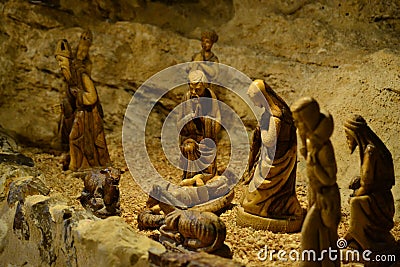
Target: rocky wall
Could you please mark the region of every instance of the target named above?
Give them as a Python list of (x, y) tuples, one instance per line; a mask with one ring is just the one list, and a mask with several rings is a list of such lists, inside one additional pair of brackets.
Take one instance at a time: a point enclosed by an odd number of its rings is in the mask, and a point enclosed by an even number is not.
[[(93, 32), (94, 38), (90, 53), (93, 64), (92, 77), (98, 90), (105, 112), (106, 131), (110, 132), (122, 125), (123, 117), (131, 96), (142, 83), (159, 71), (179, 63), (189, 61), (193, 53), (201, 49), (199, 39), (202, 29), (213, 28), (221, 35), (213, 49), (222, 63), (232, 66), (252, 78), (263, 78), (290, 103), (297, 97), (304, 94), (304, 88), (312, 95), (318, 97), (320, 89), (310, 82), (306, 88), (299, 86), (315, 73), (320, 71), (333, 76), (340, 66), (357, 64), (377, 51), (397, 49), (399, 25), (397, 14), (400, 5), (396, 2), (376, 1), (256, 1), (252, 0), (240, 1), (223, 0), (216, 4), (210, 0), (186, 1), (103, 1), (99, 0), (83, 1), (44, 0), (40, 1), (9, 0), (0, 2), (0, 78), (0, 126), (16, 133), (20, 142), (44, 148), (57, 148), (59, 144), (57, 132), (60, 113), (55, 107), (60, 103), (66, 85), (54, 56), (55, 45), (59, 39), (66, 38), (75, 47), (83, 30), (89, 27)], [(172, 96), (164, 105), (168, 111), (179, 101), (179, 96)], [(241, 116), (246, 113), (244, 105), (234, 100), (233, 106)], [(335, 78), (326, 82), (327, 87), (338, 87)], [(221, 96), (221, 100), (229, 103), (230, 97)]]
[(135, 232), (122, 218), (116, 216), (101, 220), (82, 209), (76, 209), (66, 204), (65, 200), (51, 196), (50, 190), (44, 183), (45, 179), (35, 168), (4, 163), (0, 163), (0, 180), (2, 187), (0, 209), (0, 266), (141, 266), (149, 266), (148, 259), (148, 250), (151, 248), (161, 252), (166, 250), (161, 244)]

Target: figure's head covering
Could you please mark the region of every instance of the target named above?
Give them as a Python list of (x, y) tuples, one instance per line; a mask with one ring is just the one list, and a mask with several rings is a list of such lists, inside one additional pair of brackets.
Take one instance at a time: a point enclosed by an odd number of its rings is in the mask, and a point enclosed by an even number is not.
[(314, 98), (310, 97), (302, 97), (293, 103), (290, 108), (292, 113), (297, 117), (296, 113), (297, 114), (301, 114), (299, 119), (303, 120), (303, 121), (307, 126), (307, 128), (301, 129), (301, 131), (306, 130), (315, 132), (314, 134), (324, 135), (324, 139), (328, 139), (333, 131), (333, 119), (329, 113), (321, 112), (318, 102)]
[[(284, 120), (290, 124), (292, 123), (292, 117), (289, 106), (287, 104), (265, 81), (260, 79), (255, 79), (252, 83), (249, 88), (248, 92), (252, 92), (251, 91), (255, 92), (255, 86), (259, 90), (264, 97), (266, 102), (269, 107), (269, 108), (274, 115), (279, 117)], [(267, 103), (272, 103), (272, 105), (271, 105)], [(267, 102), (270, 100), (271, 102)]]
[(203, 71), (199, 70), (194, 70), (190, 72), (188, 76), (188, 79), (190, 83), (196, 83), (200, 82), (204, 83), (208, 83), (208, 79), (207, 78)]
[(66, 39), (61, 39), (63, 40), (59, 40), (56, 47), (55, 56), (59, 55), (60, 56), (66, 57), (71, 59), (72, 57), (72, 51), (68, 42)]
[(286, 102), (263, 80), (259, 79), (257, 79), (252, 82), (252, 85), (256, 86), (260, 91), (265, 98), (266, 99), (270, 98), (274, 104), (276, 104), (281, 110), (284, 109), (285, 109), (290, 112), (290, 109)]
[(290, 110), (291, 108), (292, 113), (305, 112), (320, 112), (320, 108), (318, 103), (314, 98), (310, 97), (304, 97), (299, 99), (291, 105)]
[[(355, 140), (357, 144), (361, 146), (361, 140), (360, 135), (363, 134), (367, 134), (367, 132), (373, 132), (371, 131), (365, 131), (369, 128), (364, 118), (360, 115), (355, 114), (357, 115), (354, 115), (350, 118), (345, 121), (344, 126), (345, 132)], [(361, 155), (363, 153), (362, 149), (361, 147), (360, 151)]]
[(251, 84), (248, 89), (248, 92), (252, 92), (253, 94), (257, 94), (258, 92), (264, 94), (265, 89), (265, 85), (263, 80), (259, 79), (255, 79)]
[(354, 115), (344, 123), (344, 127), (346, 132), (358, 132), (361, 128), (365, 128), (367, 125), (367, 124), (364, 118), (360, 115)]
[(218, 37), (217, 33), (213, 30), (209, 31), (206, 31), (202, 32), (201, 36), (201, 40), (202, 39), (206, 38), (211, 40), (213, 42), (211, 43), (216, 43), (218, 41)]
[[(368, 125), (365, 119), (360, 115), (354, 115), (344, 123), (344, 127), (346, 134), (354, 138), (357, 143), (359, 147), (360, 155), (360, 159), (363, 159), (365, 147), (368, 145), (374, 145), (375, 149), (379, 150), (379, 154), (384, 158), (385, 163), (389, 168), (393, 168), (393, 161), (391, 153), (384, 143)], [(393, 176), (393, 180), (390, 184), (394, 184), (394, 174)]]

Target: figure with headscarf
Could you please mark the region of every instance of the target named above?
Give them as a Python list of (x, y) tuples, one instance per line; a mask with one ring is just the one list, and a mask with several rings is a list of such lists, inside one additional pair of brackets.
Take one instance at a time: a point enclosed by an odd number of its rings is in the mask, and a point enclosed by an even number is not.
[(386, 251), (394, 247), (395, 240), (390, 232), (394, 225), (393, 218), (395, 210), (394, 207), (394, 201), (391, 189), (395, 182), (395, 178), (393, 161), (391, 153), (382, 141), (370, 128), (363, 117), (359, 115), (355, 115), (350, 119), (345, 122), (344, 127), (348, 146), (352, 154), (358, 146), (360, 158), (360, 177), (353, 180), (359, 180), (358, 184), (355, 188), (354, 196), (350, 199), (350, 221), (349, 229), (345, 237), (349, 245), (357, 249), (370, 250), (375, 253)]
[(183, 179), (191, 178), (197, 174), (201, 174), (205, 175), (205, 182), (216, 175), (217, 171), (216, 159), (217, 149), (217, 135), (220, 129), (221, 116), (217, 98), (213, 91), (207, 87), (208, 81), (204, 73), (200, 70), (190, 71), (188, 76), (189, 82), (189, 89), (183, 97), (180, 112), (179, 110), (177, 125), (179, 132), (180, 149), (182, 154), (180, 164), (183, 171)]
[(300, 150), (306, 161), (306, 168), (309, 181), (308, 198), (309, 204), (309, 208), (301, 230), (301, 247), (302, 251), (314, 251), (317, 259), (312, 258), (304, 259), (300, 266), (340, 266), (340, 259), (337, 255), (336, 260), (332, 260), (326, 252), (332, 250), (338, 251), (337, 243), (338, 237), (337, 231), (341, 216), (340, 195), (339, 188), (336, 182), (336, 178), (337, 168), (332, 144), (330, 138), (333, 132), (334, 125), (332, 116), (328, 113), (320, 110), (318, 102), (314, 99), (310, 97), (305, 97), (296, 101), (291, 107), (292, 114), (303, 146)]
[(69, 153), (69, 169), (74, 171), (87, 169), (94, 167), (106, 166), (110, 163), (110, 159), (105, 138), (103, 124), (102, 111), (97, 92), (93, 82), (90, 76), (91, 64), (88, 58), (88, 51), (91, 41), (91, 33), (81, 35), (83, 36), (77, 50), (76, 58), (74, 58), (69, 44), (66, 39), (60, 40), (57, 44), (55, 55), (67, 83), (68, 87), (67, 92), (67, 96), (63, 102), (63, 112), (64, 116), (62, 133), (64, 139), (68, 137)]
[(297, 143), (296, 130), (290, 109), (284, 100), (273, 91), (271, 87), (262, 80), (255, 80), (248, 89), (247, 94), (254, 104), (256, 106), (264, 109), (259, 126), (255, 129), (248, 166), (249, 175), (245, 182), (248, 186), (245, 190), (244, 198), (241, 202), (241, 206), (238, 211), (238, 224), (244, 226), (250, 226), (256, 229), (269, 230), (275, 232), (292, 232), (299, 231), (303, 220), (303, 211), (300, 205), (295, 192), (297, 159)]

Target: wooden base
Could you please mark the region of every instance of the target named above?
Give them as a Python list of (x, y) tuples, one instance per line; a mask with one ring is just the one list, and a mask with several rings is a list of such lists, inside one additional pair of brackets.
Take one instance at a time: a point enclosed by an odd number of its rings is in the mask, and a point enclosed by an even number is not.
[(267, 230), (271, 231), (275, 233), (285, 233), (300, 232), (304, 218), (303, 216), (294, 218), (282, 219), (274, 219), (270, 218), (262, 217), (245, 212), (242, 207), (238, 207), (237, 212), (237, 222), (236, 220), (238, 226), (247, 227), (251, 227), (257, 230)]

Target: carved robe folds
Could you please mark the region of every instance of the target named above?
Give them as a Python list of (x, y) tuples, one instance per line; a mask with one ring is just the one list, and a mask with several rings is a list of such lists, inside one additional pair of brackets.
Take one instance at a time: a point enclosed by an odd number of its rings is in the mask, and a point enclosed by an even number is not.
[(96, 90), (89, 76), (84, 73), (82, 75), (82, 82), (84, 86), (86, 82), (90, 86), (85, 86), (85, 89), (78, 92), (77, 101), (77, 108), (71, 132), (69, 136), (70, 154), (71, 159), (69, 168), (72, 170), (81, 170), (97, 166), (106, 166), (110, 161), (103, 128), (103, 121), (98, 108), (98, 98)]

